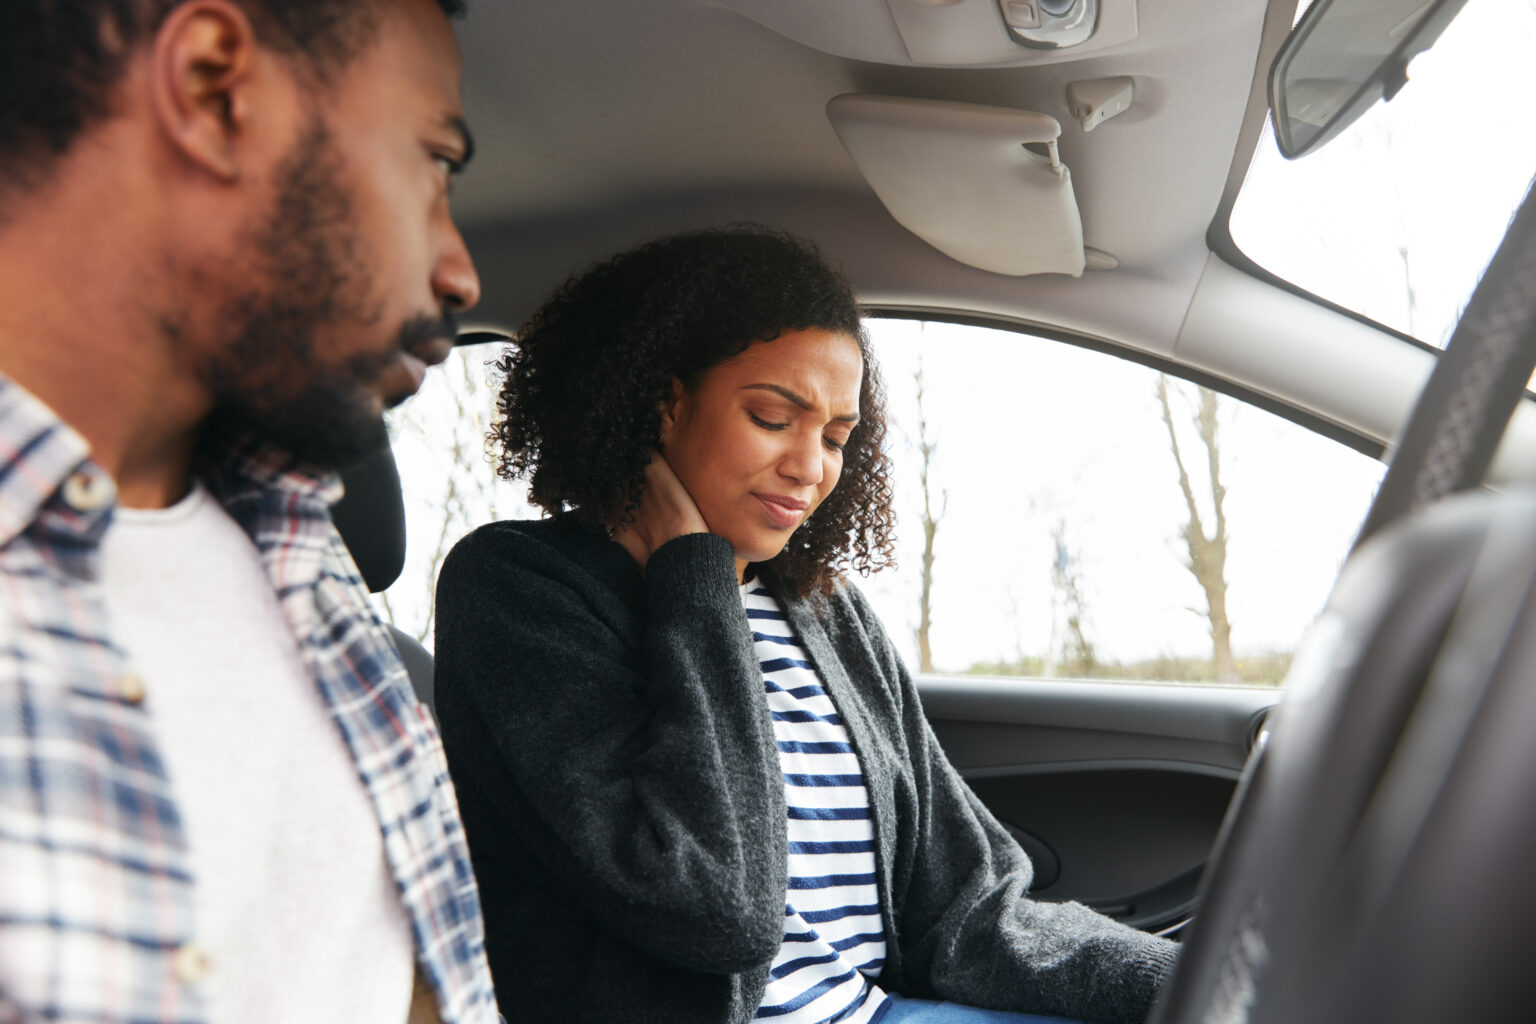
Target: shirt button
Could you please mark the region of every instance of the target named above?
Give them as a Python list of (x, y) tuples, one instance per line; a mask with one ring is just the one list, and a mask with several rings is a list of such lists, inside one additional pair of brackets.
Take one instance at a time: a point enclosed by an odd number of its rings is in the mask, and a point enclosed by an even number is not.
[(180, 947), (175, 953), (173, 959), (173, 968), (176, 978), (184, 984), (190, 985), (195, 984), (205, 978), (210, 968), (210, 962), (205, 952), (195, 944), (189, 943)]
[(140, 704), (145, 700), (146, 690), (142, 678), (136, 674), (128, 673), (120, 678), (119, 683), (121, 699), (130, 704)]
[(114, 488), (103, 474), (82, 470), (68, 477), (63, 486), (62, 493), (64, 500), (77, 511), (88, 512), (99, 510), (109, 504), (114, 498)]

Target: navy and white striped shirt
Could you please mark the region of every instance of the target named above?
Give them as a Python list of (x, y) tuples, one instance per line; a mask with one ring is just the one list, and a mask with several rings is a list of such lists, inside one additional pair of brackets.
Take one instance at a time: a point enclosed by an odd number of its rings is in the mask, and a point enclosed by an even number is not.
[(872, 824), (862, 770), (842, 721), (773, 594), (758, 582), (742, 586), (742, 600), (753, 631), (754, 647), (764, 673), (765, 688), (784, 775), (787, 810), (788, 874), (784, 942), (772, 965), (769, 981), (755, 1017), (789, 1024), (866, 1024), (881, 1019), (889, 1003), (884, 993), (871, 982), (884, 965), (886, 946), (877, 887)]

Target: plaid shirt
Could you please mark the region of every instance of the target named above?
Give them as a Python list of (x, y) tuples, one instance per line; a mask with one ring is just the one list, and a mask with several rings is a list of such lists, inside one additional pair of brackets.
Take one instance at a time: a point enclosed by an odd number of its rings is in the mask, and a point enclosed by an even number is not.
[[(188, 848), (174, 790), (156, 743), (152, 700), (112, 636), (97, 578), (100, 540), (112, 520), (116, 488), (89, 458), (86, 442), (25, 390), (0, 375), (0, 1022), (199, 1022), (205, 1019)], [(478, 895), (442, 747), (429, 714), (415, 700), (395, 648), (368, 601), (353, 563), (329, 519), (329, 506), (341, 492), (335, 480), (308, 475), (290, 458), (269, 447), (233, 444), (199, 466), (199, 476), (256, 544), (300, 648), (348, 746), (377, 813), (386, 853), (414, 934), (419, 970), (435, 987), (444, 1024), (495, 1022), (498, 1016), (484, 950)]]

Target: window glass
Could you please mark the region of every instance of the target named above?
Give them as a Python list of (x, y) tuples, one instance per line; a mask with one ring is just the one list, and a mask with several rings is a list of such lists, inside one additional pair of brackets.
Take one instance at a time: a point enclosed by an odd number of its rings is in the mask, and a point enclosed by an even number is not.
[[(959, 673), (1274, 684), (1282, 679), (1295, 643), (1323, 602), (1383, 472), (1382, 464), (1279, 417), (1119, 358), (1010, 332), (934, 322), (873, 320), (868, 323), (889, 395), (898, 514), (898, 567), (860, 582), (913, 670)], [(407, 502), (410, 556), (402, 578), (384, 595), (393, 621), (430, 644), (431, 584), (443, 554), (468, 530), (495, 517), (534, 517), (520, 485), (495, 481), (482, 449), (493, 401), (485, 364), (497, 351), (483, 346), (461, 349), (392, 420)], [(1192, 501), (1209, 544), (1199, 550), (1205, 579), (1230, 624), (1229, 657), (1216, 651), (1207, 589), (1192, 570), (1187, 530)], [(924, 659), (924, 442), (930, 516), (934, 521)], [(1223, 496), (1218, 517), (1211, 487), (1213, 460)], [(1197, 420), (1209, 400), (1206, 438)], [(1169, 421), (1181, 455), (1175, 462)]]
[(418, 394), (386, 415), (401, 478), (407, 525), (407, 555), (401, 575), (389, 589), (375, 597), (385, 618), (432, 649), (433, 600), (438, 569), (455, 542), (479, 525), (500, 519), (537, 518), (540, 511), (528, 504), (524, 484), (497, 479), (486, 455), (485, 438), (493, 421), (495, 392), (491, 363), (503, 354), (506, 344), (484, 344), (457, 347), (440, 367), (430, 371)]
[(1283, 160), (1267, 126), (1229, 221), (1236, 246), (1265, 269), (1318, 296), (1430, 344), (1443, 347), (1536, 171), (1536, 135), (1524, 126), (1531, 54), (1536, 53), (1536, 0), (1470, 0), (1433, 47), (1413, 60), (1408, 83), (1390, 103), (1378, 104), (1338, 137), (1298, 161)]
[[(1278, 684), (1303, 630), (1320, 609), (1384, 471), (1382, 464), (1277, 416), (1116, 357), (1009, 332), (945, 324), (890, 320), (871, 322), (893, 411), (901, 523), (900, 568), (864, 583), (885, 623), (917, 668), (920, 662), (923, 543), (921, 474), (924, 433), (929, 445), (929, 506), (935, 517), (928, 645), (936, 671)], [(1204, 581), (1223, 597), (1231, 654), (1218, 671), (1208, 596), (1191, 565), (1187, 530), (1192, 499), (1207, 544), (1199, 549)], [(1159, 393), (1162, 384), (1190, 492), (1186, 499)], [(1208, 446), (1196, 421), (1207, 394), (1213, 414)], [(1211, 465), (1224, 494), (1218, 516), (1211, 489)]]

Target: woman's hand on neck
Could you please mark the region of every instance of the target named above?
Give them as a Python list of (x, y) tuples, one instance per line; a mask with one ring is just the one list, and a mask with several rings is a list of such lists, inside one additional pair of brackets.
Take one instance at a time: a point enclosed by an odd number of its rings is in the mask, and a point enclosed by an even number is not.
[[(660, 452), (653, 452), (645, 470), (646, 484), (639, 507), (630, 514), (630, 521), (612, 524), (612, 538), (625, 549), (643, 570), (652, 554), (666, 542), (686, 534), (711, 532), (689, 493)], [(745, 564), (738, 561), (737, 568), (739, 581)]]

